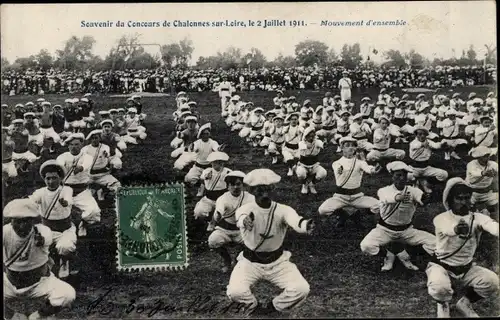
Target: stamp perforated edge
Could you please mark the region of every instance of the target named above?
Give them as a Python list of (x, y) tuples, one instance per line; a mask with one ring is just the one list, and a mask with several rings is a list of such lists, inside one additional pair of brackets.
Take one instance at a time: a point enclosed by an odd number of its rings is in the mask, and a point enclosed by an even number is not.
[(143, 265), (137, 265), (124, 267), (120, 265), (120, 251), (119, 216), (118, 193), (115, 198), (115, 214), (116, 218), (115, 225), (115, 238), (117, 245), (115, 260), (117, 272), (129, 272), (138, 270), (143, 271), (181, 271), (186, 269), (189, 265), (189, 261), (190, 255), (188, 245), (187, 220), (186, 209), (186, 189), (184, 183), (161, 183), (159, 184), (143, 184), (126, 186), (122, 186), (118, 189), (159, 188), (173, 186), (180, 186), (183, 194), (182, 201), (182, 209), (184, 229), (183, 245), (185, 249), (186, 259), (185, 263), (177, 265), (167, 263), (160, 265), (149, 264)]

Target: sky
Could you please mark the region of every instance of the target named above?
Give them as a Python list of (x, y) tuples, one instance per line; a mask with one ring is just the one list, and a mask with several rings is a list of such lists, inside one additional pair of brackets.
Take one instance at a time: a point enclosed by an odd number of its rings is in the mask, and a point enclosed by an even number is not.
[[(496, 46), (496, 10), (494, 1), (466, 1), (416, 2), (283, 3), (240, 3), (100, 4), (9, 4), (0, 6), (1, 36), (1, 55), (12, 62), (19, 57), (25, 57), (46, 49), (52, 54), (63, 47), (66, 40), (73, 36), (82, 37), (86, 35), (94, 36), (96, 42), (93, 53), (105, 57), (121, 36), (139, 33), (142, 43), (168, 44), (186, 38), (192, 39), (195, 48), (191, 61), (195, 63), (199, 56), (213, 55), (231, 46), (241, 48), (245, 54), (253, 47), (259, 48), (270, 61), (280, 54), (293, 56), (296, 43), (305, 40), (320, 40), (339, 53), (343, 44), (360, 43), (364, 57), (374, 48), (380, 52), (377, 56), (370, 56), (375, 61), (383, 59), (381, 52), (392, 49), (406, 52), (413, 49), (429, 58), (452, 58), (454, 48), (456, 56), (473, 44), (479, 57), (485, 53), (484, 44)], [(246, 27), (136, 28), (132, 27), (92, 28), (81, 28), (81, 21), (91, 22), (122, 21), (171, 21), (231, 21), (266, 20), (303, 20), (307, 27)], [(405, 26), (365, 26), (369, 20), (383, 21), (398, 20), (407, 22)], [(321, 26), (321, 20), (336, 22), (363, 21), (363, 26)], [(152, 54), (158, 53), (158, 47), (150, 46), (145, 49)]]

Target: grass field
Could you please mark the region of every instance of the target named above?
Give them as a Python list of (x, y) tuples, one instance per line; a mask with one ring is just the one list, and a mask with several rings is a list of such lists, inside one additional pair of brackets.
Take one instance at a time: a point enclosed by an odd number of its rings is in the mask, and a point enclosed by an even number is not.
[[(336, 229), (328, 222), (318, 227), (317, 235), (308, 237), (289, 232), (284, 246), (292, 252), (292, 259), (311, 286), (311, 292), (306, 303), (288, 316), (292, 318), (325, 317), (355, 318), (435, 317), (435, 304), (427, 293), (425, 272), (407, 272), (398, 262), (391, 273), (380, 273), (380, 259), (363, 256), (358, 244), (375, 224), (373, 217), (365, 216), (360, 226), (349, 223), (344, 229)], [(116, 242), (113, 235), (115, 212), (106, 208), (102, 213), (104, 227), (97, 237), (80, 243), (80, 247), (88, 248), (81, 253), (83, 259), (77, 295), (73, 308), (59, 315), (63, 318), (215, 318), (242, 317), (226, 311), (229, 304), (225, 291), (230, 275), (220, 273), (221, 264), (217, 254), (206, 250), (191, 250), (190, 265), (186, 270), (173, 272), (143, 272), (121, 273), (115, 271), (115, 258)], [(331, 145), (320, 155), (321, 165), (328, 170), (328, 177), (317, 185), (318, 195), (300, 195), (300, 185), (295, 178), (286, 177), (287, 167), (283, 164), (271, 166), (271, 158), (262, 156), (264, 152), (253, 150), (234, 133), (230, 132), (220, 117), (219, 99), (216, 93), (189, 93), (198, 104), (201, 122), (212, 122), (212, 137), (219, 142), (228, 144), (225, 150), (230, 155), (229, 168), (245, 171), (263, 167), (271, 168), (283, 177), (276, 190), (276, 200), (291, 206), (300, 214), (306, 217), (317, 215), (317, 207), (333, 193), (334, 181), (331, 163), (340, 157)], [(147, 184), (171, 181), (175, 177), (169, 144), (174, 126), (171, 116), (175, 106), (173, 97), (149, 97), (143, 99), (148, 137), (142, 144), (129, 147), (123, 158), (123, 170), (118, 177), (122, 184)], [(435, 201), (427, 207), (417, 209), (415, 227), (433, 232), (431, 218), (444, 210), (440, 200), (442, 187), (438, 186), (434, 194)], [(23, 177), (23, 186), (13, 186), (4, 191), (4, 201), (28, 194), (42, 182), (35, 175)], [(371, 177), (365, 175), (362, 188), (367, 195), (375, 196), (377, 189), (391, 183), (387, 173)], [(449, 171), (450, 176), (464, 175), (466, 160), (444, 161), (440, 152), (433, 160), (436, 165)], [(274, 93), (263, 92), (239, 93), (243, 100), (270, 109)], [(123, 105), (125, 98), (107, 97), (94, 97), (97, 111)], [(484, 316), (499, 315), (499, 301), (483, 301), (476, 305), (477, 312)], [(325, 92), (289, 92), (300, 102), (310, 98), (314, 107), (319, 104)], [(253, 289), (259, 300), (268, 299), (280, 290), (259, 282)], [(37, 99), (36, 97), (2, 97), (2, 102), (11, 105)], [(484, 98), (490, 87), (460, 88), (464, 96), (473, 90)], [(190, 195), (186, 200), (188, 223), (197, 199)], [(62, 103), (67, 96), (56, 95), (44, 97), (54, 103)], [(353, 92), (354, 100), (358, 103), (365, 92)], [(417, 266), (421, 260), (418, 251), (412, 252)], [(368, 94), (375, 100), (378, 90), (369, 90)], [(452, 316), (459, 316), (453, 309)]]

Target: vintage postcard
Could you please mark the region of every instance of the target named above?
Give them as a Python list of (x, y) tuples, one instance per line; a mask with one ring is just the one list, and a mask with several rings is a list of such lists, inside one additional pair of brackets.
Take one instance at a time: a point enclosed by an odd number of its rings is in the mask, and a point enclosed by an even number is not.
[(376, 318), (493, 317), (499, 315), (498, 133), (496, 3), (492, 1), (395, 1), (391, 2), (201, 3), (1, 4), (1, 92), (3, 213), (4, 319), (59, 319)]

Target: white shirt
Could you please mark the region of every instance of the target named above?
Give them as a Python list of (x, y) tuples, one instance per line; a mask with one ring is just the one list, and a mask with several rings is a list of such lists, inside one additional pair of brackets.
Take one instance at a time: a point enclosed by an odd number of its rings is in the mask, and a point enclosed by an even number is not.
[[(292, 227), (297, 232), (302, 233), (306, 233), (307, 221), (303, 221), (299, 227), (301, 218), (294, 209), (286, 205), (280, 204), (273, 202), (270, 208), (262, 208), (253, 201), (240, 207), (236, 212), (237, 225), (240, 229), (245, 246), (252, 250), (259, 252), (269, 252), (277, 250), (282, 246), (288, 227)], [(244, 228), (243, 222), (246, 216), (250, 215), (250, 212), (254, 214), (253, 228), (250, 232)]]
[(303, 129), (301, 127), (297, 126), (294, 127), (290, 125), (285, 128), (284, 132), (285, 142), (291, 144), (298, 144), (302, 137), (302, 133)]
[(339, 88), (342, 90), (347, 90), (351, 89), (352, 85), (352, 82), (350, 78), (344, 77), (339, 80)]
[(77, 162), (77, 166), (82, 166), (84, 170), (75, 175), (74, 170), (65, 182), (68, 184), (80, 184), (89, 183), (90, 177), (90, 171), (93, 161), (93, 157), (81, 151), (79, 155), (75, 156), (70, 153), (71, 152), (66, 152), (58, 156), (56, 160), (58, 163), (64, 167), (66, 172), (69, 172), (70, 168), (72, 168), (75, 160)]
[[(350, 159), (342, 157), (338, 160), (332, 163), (332, 168), (334, 172), (337, 187), (338, 186), (347, 189), (355, 189), (360, 187), (361, 185), (363, 174), (365, 172), (369, 174), (375, 173), (375, 167), (367, 164), (367, 162), (363, 160), (360, 160), (355, 157)], [(339, 174), (339, 168), (342, 168), (341, 172)]]
[[(220, 171), (216, 171), (212, 168), (205, 168), (200, 177), (204, 182), (207, 191), (218, 191), (227, 189), (227, 185), (225, 181), (227, 174), (231, 172), (231, 169), (223, 167)], [(206, 178), (209, 174), (211, 175), (210, 179)]]
[(428, 142), (428, 146), (424, 146), (424, 142), (420, 142), (416, 137), (414, 140), (410, 142), (409, 149), (409, 156), (412, 160), (419, 161), (426, 161), (430, 158), (432, 153), (432, 149), (438, 149), (441, 147), (441, 143), (437, 143), (431, 140), (425, 140)]
[(476, 144), (476, 145), (481, 146), (491, 147), (495, 140), (495, 138), (497, 134), (496, 129), (492, 129), (481, 126), (480, 126), (475, 129), (474, 134), (474, 140)]
[[(436, 216), (433, 220), (437, 242), (435, 253), (437, 258), (449, 265), (454, 266), (464, 266), (471, 262), (476, 251), (481, 234), (483, 230), (498, 237), (499, 233), (499, 224), (487, 216), (480, 213), (470, 213), (465, 216), (456, 215), (450, 210)], [(454, 229), (460, 220), (464, 220), (472, 230), (471, 237), (467, 240), (460, 237), (455, 233)], [(455, 254), (447, 258), (445, 257), (457, 250), (466, 241), (465, 245)], [(470, 227), (472, 219), (474, 216), (472, 228)]]
[(99, 150), (98, 155), (93, 166), (90, 170), (97, 170), (105, 168), (109, 163), (110, 149), (108, 145), (100, 143), (100, 146), (96, 147), (94, 147), (91, 145), (87, 145), (82, 148), (82, 152), (89, 155), (94, 159), (96, 154), (97, 150)]
[[(381, 219), (391, 225), (398, 226), (407, 225), (411, 223), (418, 204), (423, 205), (422, 200), (423, 191), (418, 188), (406, 185), (404, 190), (398, 190), (394, 185), (390, 185), (378, 190), (377, 195), (380, 201), (379, 203), (380, 215)], [(396, 201), (395, 197), (399, 194), (405, 194), (410, 193), (411, 197), (410, 201), (406, 202), (400, 201)]]
[[(492, 161), (488, 161), (487, 166), (483, 167), (476, 158), (467, 164), (466, 177), (466, 182), (470, 184), (472, 188), (479, 189), (487, 188), (491, 186), (493, 182), (495, 177), (498, 176), (498, 163)], [(484, 176), (480, 173), (487, 169), (491, 169), (495, 172), (495, 176), (492, 177)]]
[(219, 145), (216, 141), (209, 138), (210, 139), (206, 142), (205, 142), (201, 139), (196, 140), (193, 144), (193, 152), (197, 153), (197, 155), (196, 162), (202, 165), (207, 165), (210, 163), (206, 160), (210, 153), (211, 153), (218, 150), (219, 146)]
[(218, 198), (216, 202), (215, 211), (220, 213), (222, 215), (222, 219), (231, 224), (236, 224), (236, 210), (245, 204), (250, 203), (255, 201), (255, 197), (247, 191), (242, 191), (239, 197), (235, 197), (228, 191)]
[(300, 156), (303, 157), (317, 156), (322, 149), (324, 148), (323, 141), (316, 139), (311, 143), (304, 141), (300, 141), (298, 147)]
[[(60, 189), (62, 189), (52, 210), (50, 211), (49, 220), (60, 220), (70, 217), (73, 200), (73, 191), (71, 187), (65, 186), (60, 186), (55, 191), (51, 191), (46, 187), (41, 188), (36, 190), (29, 198), (38, 204), (40, 216), (44, 217), (55, 196), (57, 195)], [(59, 199), (65, 199), (68, 203), (67, 207), (63, 207), (59, 201)]]

